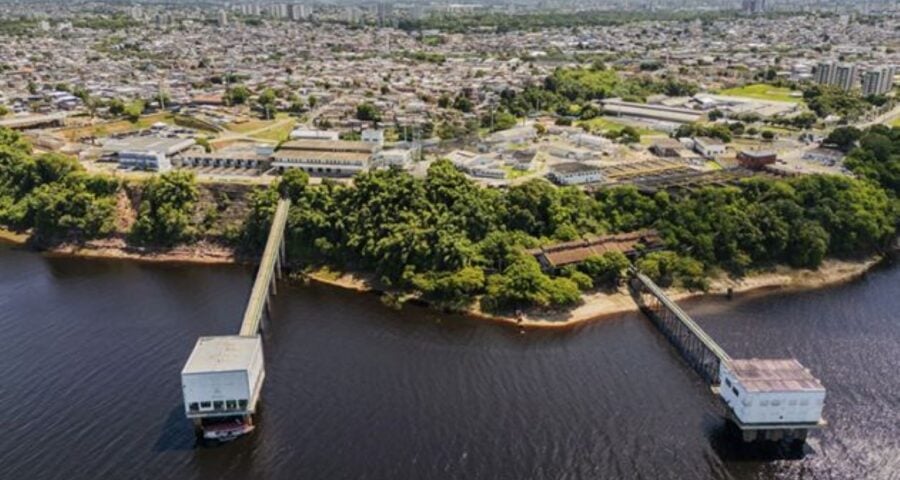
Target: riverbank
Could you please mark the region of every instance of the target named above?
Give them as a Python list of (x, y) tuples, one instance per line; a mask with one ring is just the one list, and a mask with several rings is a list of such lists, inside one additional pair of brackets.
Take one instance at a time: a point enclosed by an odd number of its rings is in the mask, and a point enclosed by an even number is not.
[[(670, 289), (666, 291), (673, 300), (681, 301), (730, 295), (734, 297), (772, 293), (810, 290), (829, 287), (859, 279), (883, 260), (880, 255), (857, 261), (827, 260), (816, 270), (802, 270), (780, 267), (739, 279), (726, 277), (714, 278), (707, 292)], [(555, 329), (567, 328), (586, 323), (637, 312), (638, 308), (625, 285), (613, 292), (591, 292), (584, 295), (582, 303), (574, 308), (563, 310), (532, 309), (524, 311), (521, 316), (505, 316), (482, 312), (477, 303), (458, 313), (475, 319), (527, 328)], [(386, 291), (370, 278), (352, 273), (340, 273), (329, 270), (321, 270), (306, 274), (310, 281), (358, 292), (381, 293)]]
[[(80, 244), (62, 244), (40, 251), (45, 255), (51, 257), (72, 257), (106, 259), (116, 259), (145, 262), (184, 263), (213, 265), (242, 263), (242, 259), (237, 256), (233, 249), (208, 242), (198, 242), (192, 245), (174, 247), (169, 249), (151, 248), (145, 248), (128, 245), (124, 238), (107, 238), (109, 239), (94, 240)], [(29, 235), (25, 233), (19, 233), (0, 228), (0, 242), (21, 246), (28, 245)]]
[(28, 239), (28, 235), (19, 233), (4, 229), (5, 228), (0, 228), (0, 242), (9, 244), (20, 245), (24, 245)]
[[(818, 289), (857, 280), (882, 261), (881, 255), (857, 261), (827, 260), (816, 270), (802, 270), (780, 267), (739, 279), (723, 276), (711, 280), (709, 290), (705, 292), (670, 289), (667, 292), (673, 300), (680, 301), (730, 295), (739, 296)], [(43, 252), (46, 256), (115, 259), (146, 262), (184, 263), (212, 265), (244, 263), (247, 259), (239, 258), (231, 248), (207, 242), (199, 242), (189, 246), (181, 246), (169, 249), (153, 249), (130, 246), (120, 237), (77, 244), (63, 244)], [(527, 328), (565, 328), (603, 319), (637, 312), (638, 308), (625, 287), (612, 292), (589, 292), (584, 295), (582, 304), (567, 310), (528, 309), (520, 316), (492, 314), (481, 310), (477, 302), (457, 313), (480, 320)], [(323, 268), (318, 270), (304, 273), (302, 277), (316, 283), (362, 293), (393, 293), (370, 276), (355, 273), (339, 272)], [(0, 241), (18, 245), (27, 245), (29, 235), (0, 229)], [(408, 295), (401, 298), (427, 305), (427, 301)], [(429, 305), (433, 308), (442, 308), (437, 305)]]

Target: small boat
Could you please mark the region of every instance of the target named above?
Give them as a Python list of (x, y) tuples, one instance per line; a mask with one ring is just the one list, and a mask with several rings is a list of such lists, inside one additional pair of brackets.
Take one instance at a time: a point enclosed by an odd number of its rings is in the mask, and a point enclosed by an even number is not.
[(231, 420), (217, 422), (209, 424), (203, 426), (203, 438), (206, 440), (213, 440), (221, 442), (228, 442), (253, 431), (256, 427), (243, 419), (229, 419)]

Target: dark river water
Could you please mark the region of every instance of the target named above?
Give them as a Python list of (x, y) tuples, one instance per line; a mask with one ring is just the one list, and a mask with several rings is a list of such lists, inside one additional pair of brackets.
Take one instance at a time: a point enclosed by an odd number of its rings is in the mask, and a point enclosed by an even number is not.
[(109, 261), (48, 258), (0, 245), (0, 479), (592, 479), (729, 479), (773, 478), (900, 479), (900, 267), (886, 267), (853, 284), (822, 291), (733, 301), (713, 300), (684, 305), (733, 357), (796, 357), (822, 379), (828, 391), (825, 414), (830, 428), (812, 436), (802, 454), (738, 446), (716, 400), (646, 318), (630, 315), (566, 331), (519, 332), (505, 327), (479, 324), (413, 307), (390, 311), (373, 296), (300, 285), (281, 288), (265, 336), (267, 376), (258, 428), (254, 435), (220, 447), (198, 448), (181, 406), (179, 373), (198, 335), (236, 334), (253, 277), (248, 268), (159, 265)]

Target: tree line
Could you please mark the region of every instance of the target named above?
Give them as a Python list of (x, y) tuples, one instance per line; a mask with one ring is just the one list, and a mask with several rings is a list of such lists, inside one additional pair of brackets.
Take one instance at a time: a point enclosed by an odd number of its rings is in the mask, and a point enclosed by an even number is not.
[[(309, 187), (300, 173), (285, 178), (294, 204), (288, 221), (289, 257), (302, 262), (371, 273), (386, 285), (454, 305), (468, 304), (478, 297), (488, 310), (505, 310), (533, 305), (562, 306), (579, 302), (582, 290), (613, 287), (628, 263), (621, 257), (593, 258), (584, 264), (547, 273), (525, 249), (591, 235), (656, 228), (665, 241), (665, 251), (650, 253), (639, 260), (639, 266), (662, 284), (698, 289), (707, 288), (709, 275), (720, 269), (737, 276), (777, 264), (816, 269), (827, 256), (848, 257), (880, 251), (895, 237), (898, 213), (893, 197), (872, 182), (835, 176), (810, 176), (790, 179), (752, 178), (729, 187), (711, 186), (698, 189), (676, 198), (664, 192), (646, 196), (632, 187), (617, 187), (590, 194), (574, 188), (558, 188), (538, 179), (505, 190), (481, 188), (457, 171), (449, 161), (436, 161), (422, 180), (396, 169), (358, 174), (353, 187), (326, 182), (320, 187)], [(250, 215), (238, 243), (247, 250), (261, 250), (279, 191), (275, 186), (253, 194)]]

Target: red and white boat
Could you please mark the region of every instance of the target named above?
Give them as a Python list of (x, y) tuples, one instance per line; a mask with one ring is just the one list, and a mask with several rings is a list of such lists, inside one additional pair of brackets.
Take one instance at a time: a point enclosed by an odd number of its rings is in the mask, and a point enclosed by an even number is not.
[(256, 428), (249, 421), (238, 418), (203, 425), (203, 438), (207, 440), (213, 440), (221, 442), (225, 442), (233, 440), (241, 436), (251, 432)]

